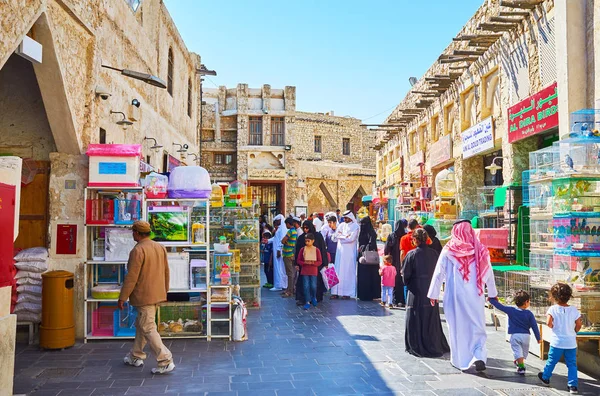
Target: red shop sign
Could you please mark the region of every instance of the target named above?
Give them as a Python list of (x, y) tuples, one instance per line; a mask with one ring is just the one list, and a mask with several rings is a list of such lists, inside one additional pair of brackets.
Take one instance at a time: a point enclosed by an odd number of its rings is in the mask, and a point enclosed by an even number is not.
[(558, 126), (558, 105), (557, 82), (513, 106), (508, 109), (508, 136), (509, 144), (533, 135), (543, 132)]

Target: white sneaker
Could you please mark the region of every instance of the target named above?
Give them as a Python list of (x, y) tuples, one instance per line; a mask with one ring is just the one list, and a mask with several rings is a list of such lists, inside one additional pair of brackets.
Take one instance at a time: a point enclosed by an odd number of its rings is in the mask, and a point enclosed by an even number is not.
[(144, 365), (144, 361), (141, 359), (136, 358), (132, 356), (130, 355), (132, 354), (127, 354), (124, 358), (124, 362), (127, 366), (128, 365), (136, 367), (139, 367)]
[(150, 371), (154, 374), (163, 374), (168, 373), (174, 370), (175, 368), (175, 366), (173, 362), (172, 362), (165, 366), (154, 368)]
[(280, 288), (278, 288), (274, 287), (268, 290), (273, 291), (277, 292), (275, 291), (281, 291), (284, 289)]

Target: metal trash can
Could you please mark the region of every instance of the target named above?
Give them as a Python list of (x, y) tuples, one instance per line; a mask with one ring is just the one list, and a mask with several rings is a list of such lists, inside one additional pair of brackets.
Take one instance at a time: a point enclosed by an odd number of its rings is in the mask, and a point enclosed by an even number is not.
[(46, 349), (60, 349), (73, 346), (75, 342), (74, 307), (73, 301), (74, 285), (74, 274), (70, 272), (62, 270), (57, 270), (42, 274), (42, 322), (40, 328), (40, 347)]

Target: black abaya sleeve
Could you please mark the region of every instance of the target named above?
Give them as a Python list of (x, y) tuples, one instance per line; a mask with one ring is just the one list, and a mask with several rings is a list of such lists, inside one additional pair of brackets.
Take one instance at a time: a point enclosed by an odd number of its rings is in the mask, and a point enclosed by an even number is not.
[(395, 243), (395, 235), (393, 234), (391, 234), (389, 235), (384, 247), (384, 255), (388, 255), (392, 253), (394, 249)]
[(316, 233), (315, 236), (315, 246), (320, 250), (322, 257), (322, 264), (319, 268), (325, 267), (328, 266), (329, 262), (328, 260), (327, 249), (325, 241), (323, 237), (320, 233)]
[(412, 253), (410, 251), (409, 254), (405, 257), (402, 268), (402, 276), (404, 284), (404, 285), (409, 286), (410, 282), (413, 272), (414, 254), (410, 254)]

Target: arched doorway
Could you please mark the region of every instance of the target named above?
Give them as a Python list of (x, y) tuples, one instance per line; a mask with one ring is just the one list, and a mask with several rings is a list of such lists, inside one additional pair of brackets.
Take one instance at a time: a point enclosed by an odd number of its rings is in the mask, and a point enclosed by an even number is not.
[(350, 210), (354, 213), (356, 213), (362, 206), (362, 197), (366, 195), (367, 195), (366, 192), (362, 186), (359, 186), (359, 187), (354, 194), (350, 200), (346, 205), (346, 210)]

